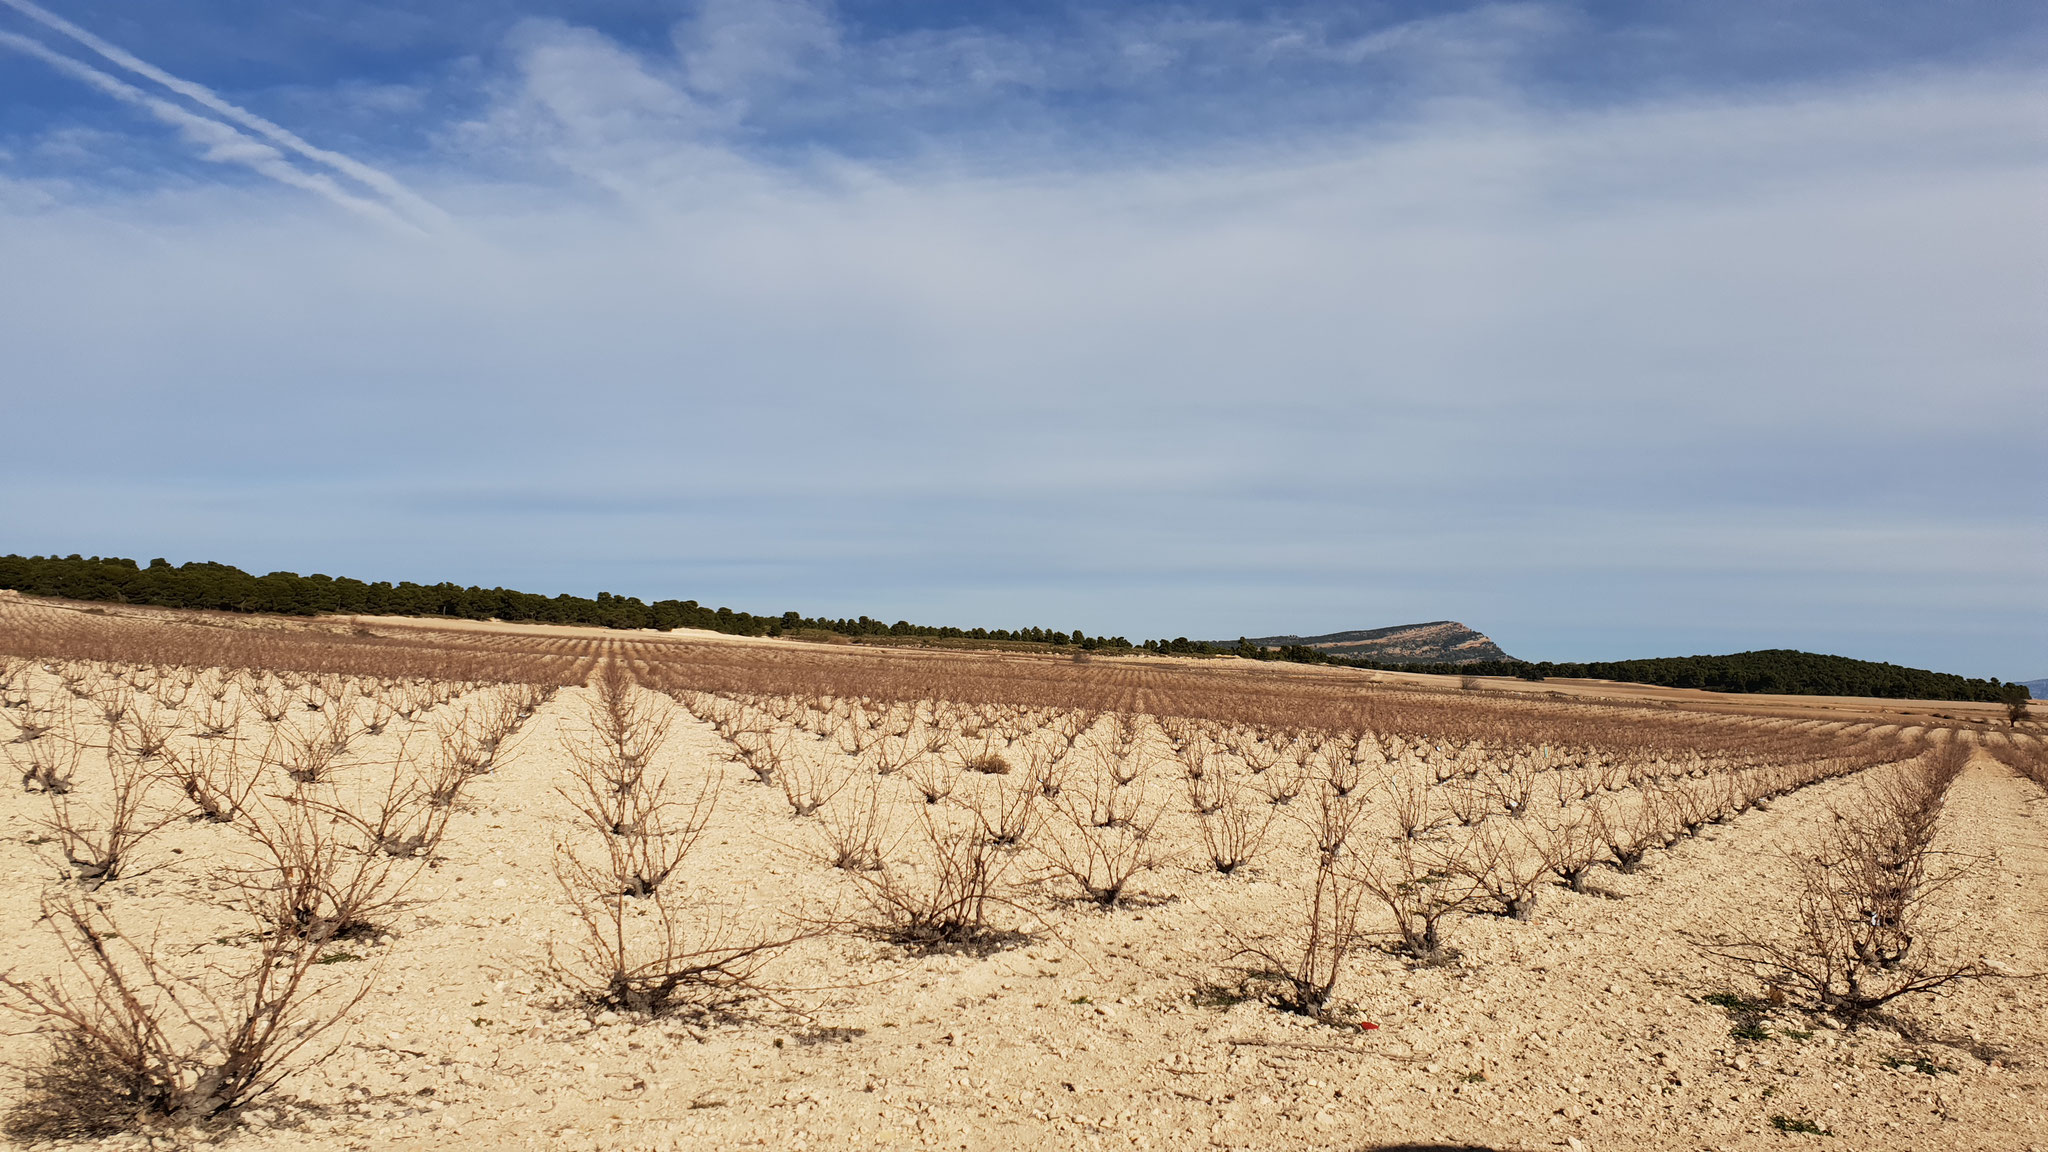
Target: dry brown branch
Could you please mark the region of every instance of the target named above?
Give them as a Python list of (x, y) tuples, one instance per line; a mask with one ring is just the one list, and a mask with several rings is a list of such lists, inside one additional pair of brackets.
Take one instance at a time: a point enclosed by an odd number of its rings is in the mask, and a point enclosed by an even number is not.
[(306, 786), (327, 783), (336, 760), (345, 745), (337, 743), (332, 732), (324, 724), (302, 730), (289, 725), (280, 724), (273, 727), (261, 758), (264, 763), (279, 768), (297, 785)]
[[(1238, 798), (1243, 787), (1237, 773), (1228, 766), (1227, 762), (1202, 763), (1198, 771), (1191, 769), (1184, 771), (1183, 779), (1190, 807), (1196, 815), (1206, 817), (1218, 812)], [(1183, 760), (1184, 767), (1189, 762)]]
[(83, 746), (65, 730), (44, 730), (31, 739), (18, 739), (4, 748), (13, 768), (21, 773), (21, 780), (25, 791), (62, 795), (72, 789)]
[[(470, 775), (480, 775), (494, 771), (506, 764), (512, 752), (509, 742), (519, 729), (553, 693), (528, 686), (500, 686), (466, 703), (444, 731), (458, 761)], [(658, 744), (665, 735), (669, 720), (664, 710), (652, 724), (658, 731), (642, 728), (639, 735)], [(656, 707), (655, 702), (647, 701), (636, 706), (651, 710)]]
[(798, 817), (810, 817), (834, 798), (852, 779), (851, 774), (826, 761), (799, 751), (784, 757), (777, 779), (794, 815)]
[(1442, 794), (1447, 790), (1434, 785), (1426, 778), (1415, 772), (1395, 770), (1385, 778), (1383, 785), (1388, 797), (1389, 810), (1402, 837), (1412, 840), (1432, 835), (1451, 824), (1452, 819)]
[(1102, 749), (1103, 764), (1111, 779), (1120, 786), (1127, 786), (1143, 775), (1148, 765), (1145, 750), (1146, 727), (1144, 717), (1135, 713), (1120, 711), (1112, 714), (1107, 744)]
[(1070, 881), (1086, 899), (1104, 907), (1115, 907), (1128, 896), (1131, 883), (1141, 874), (1160, 868), (1164, 854), (1152, 835), (1163, 813), (1159, 805), (1148, 803), (1143, 786), (1124, 786), (1113, 779), (1099, 783), (1085, 797), (1070, 789), (1050, 806), (1060, 823), (1060, 834), (1041, 837), (1037, 847), (1047, 867), (1047, 877)]
[(960, 770), (944, 757), (934, 757), (923, 760), (905, 772), (904, 776), (927, 805), (935, 805), (951, 796), (960, 781)]
[(1486, 819), (1494, 809), (1493, 797), (1481, 786), (1460, 781), (1451, 781), (1440, 786), (1438, 790), (1443, 796), (1451, 812), (1459, 826), (1469, 828), (1477, 825)]
[(106, 805), (85, 805), (66, 792), (49, 791), (50, 815), (39, 824), (57, 844), (76, 879), (89, 891), (133, 873), (136, 848), (149, 836), (176, 817), (174, 812), (149, 812), (148, 796), (157, 778), (137, 759), (113, 751), (108, 760), (110, 788)]
[(1656, 805), (1649, 796), (1615, 797), (1596, 806), (1593, 827), (1609, 851), (1611, 864), (1622, 874), (1634, 874), (1649, 850), (1666, 842), (1665, 825)]
[(820, 812), (819, 835), (823, 848), (816, 856), (830, 867), (846, 871), (873, 872), (882, 868), (887, 827), (882, 816), (880, 787), (871, 782), (859, 788), (851, 801), (827, 806)]
[(1066, 754), (1049, 749), (1037, 749), (1029, 755), (1025, 777), (1025, 785), (1044, 799), (1055, 799), (1063, 792), (1072, 761)]
[(1950, 925), (1937, 925), (1918, 898), (1871, 916), (1864, 863), (1817, 855), (1799, 860), (1796, 922), (1791, 932), (1775, 939), (1710, 937), (1696, 940), (1704, 952), (1758, 975), (1767, 986), (1807, 1006), (1853, 1019), (1903, 996), (1931, 992), (1960, 981), (1990, 978), (1996, 974), (1978, 962), (1944, 955), (1939, 938)]
[(1351, 747), (1345, 743), (1331, 742), (1320, 747), (1316, 753), (1323, 764), (1319, 776), (1323, 783), (1339, 798), (1348, 797), (1367, 782), (1363, 765), (1354, 759)]
[(392, 762), (384, 793), (363, 806), (305, 798), (305, 803), (352, 826), (369, 849), (400, 860), (431, 855), (440, 842), (454, 811), (450, 804), (437, 803), (433, 778), (421, 776), (407, 758), (402, 744)]
[(1714, 818), (1711, 783), (1693, 778), (1676, 778), (1668, 781), (1652, 793), (1661, 812), (1664, 843), (1668, 847), (1689, 836), (1696, 835), (1700, 828)]
[(135, 709), (127, 712), (124, 721), (110, 727), (110, 749), (140, 760), (152, 760), (162, 755), (168, 747), (176, 727), (167, 718), (149, 715), (145, 710)]
[(2002, 764), (2048, 789), (2048, 744), (2038, 739), (2009, 735), (2004, 741), (1988, 744), (1987, 751)]
[(374, 934), (382, 929), (381, 919), (401, 905), (405, 889), (417, 874), (418, 864), (402, 866), (362, 838), (359, 826), (305, 800), (287, 796), (245, 810), (256, 863), (233, 874), (245, 906), (274, 933), (313, 944)]
[(1556, 819), (1545, 822), (1536, 842), (1544, 863), (1574, 892), (1585, 893), (1586, 879), (1605, 854), (1606, 846), (1600, 838), (1596, 812), (1583, 808), (1568, 809)]
[(1203, 839), (1212, 867), (1220, 874), (1230, 875), (1254, 860), (1261, 851), (1275, 817), (1274, 806), (1247, 803), (1241, 786), (1234, 786), (1223, 794), (1221, 805), (1214, 811), (1200, 815)]
[(1398, 838), (1376, 845), (1360, 862), (1358, 875), (1361, 885), (1391, 912), (1402, 950), (1412, 957), (1426, 961), (1437, 959), (1444, 951), (1441, 928), (1446, 917), (1471, 905), (1478, 890), (1461, 866), (1460, 847), (1443, 835), (1413, 838)]
[(26, 744), (37, 740), (47, 734), (60, 729), (73, 730), (74, 724), (69, 710), (51, 702), (39, 702), (31, 695), (25, 694), (8, 703), (15, 714), (6, 717), (15, 729), (14, 744)]
[(1031, 841), (1041, 822), (1041, 795), (1029, 786), (1013, 787), (998, 783), (980, 790), (971, 805), (984, 831), (995, 845), (1008, 849), (1022, 848)]
[(242, 765), (239, 756), (239, 741), (231, 739), (197, 741), (182, 752), (172, 751), (164, 757), (163, 775), (183, 793), (192, 806), (195, 818), (217, 823), (228, 823), (242, 810), (259, 778), (257, 772)]
[(597, 697), (589, 709), (592, 735), (584, 740), (564, 740), (573, 759), (599, 775), (615, 793), (630, 793), (665, 742), (674, 716), (654, 695), (639, 690), (620, 661), (606, 661), (593, 683)]
[(22, 1141), (92, 1138), (165, 1123), (188, 1124), (222, 1117), (260, 1098), (286, 1076), (315, 1064), (326, 1055), (312, 1048), (323, 1035), (344, 1021), (368, 991), (369, 982), (321, 1001), (309, 977), (319, 962), (319, 949), (277, 935), (264, 938), (244, 964), (176, 972), (159, 940), (124, 932), (102, 908), (73, 896), (46, 900), (44, 917), (54, 926), (68, 963), (65, 977), (35, 980), (0, 975), (7, 1008), (27, 1018), (48, 1043), (42, 1055), (24, 1068), (24, 1095), (7, 1117), (6, 1134)]
[(1225, 930), (1236, 945), (1236, 956), (1255, 962), (1244, 969), (1247, 980), (1268, 982), (1278, 988), (1277, 1003), (1284, 1009), (1321, 1020), (1328, 1016), (1346, 961), (1362, 940), (1362, 909), (1368, 887), (1354, 867), (1349, 849), (1364, 813), (1355, 797), (1339, 796), (1331, 789), (1318, 789), (1318, 800), (1309, 828), (1315, 846), (1315, 870), (1302, 902), (1298, 921), (1281, 935), (1253, 936), (1226, 925)]
[(174, 679), (169, 679), (157, 684), (152, 693), (159, 706), (167, 711), (174, 712), (184, 706), (194, 682), (188, 669), (184, 674)]
[(847, 871), (870, 914), (858, 927), (874, 937), (921, 951), (989, 950), (1022, 940), (1022, 934), (993, 925), (991, 915), (997, 908), (1014, 907), (1008, 876), (1010, 857), (974, 820), (955, 820), (937, 806), (920, 806), (917, 833), (894, 841), (878, 869)]
[(606, 891), (622, 890), (636, 881), (659, 880), (647, 871), (652, 868), (665, 877), (692, 843), (715, 802), (717, 779), (708, 777), (687, 804), (670, 795), (668, 773), (654, 762), (665, 743), (671, 713), (654, 710), (651, 697), (638, 693), (615, 662), (598, 678), (599, 700), (589, 711), (595, 736), (584, 740), (563, 738), (571, 757), (570, 781), (556, 789), (601, 837), (640, 837), (645, 851), (629, 852), (630, 861), (619, 856), (615, 845), (606, 850), (615, 862), (632, 864), (632, 868), (614, 875), (617, 884), (600, 885)]
[(1272, 806), (1279, 807), (1291, 804), (1301, 793), (1310, 779), (1306, 770), (1281, 761), (1268, 770), (1255, 776), (1256, 788)]
[(476, 774), (472, 760), (460, 746), (443, 739), (437, 741), (435, 748), (417, 768), (417, 781), (429, 805), (438, 808), (446, 809), (455, 807), (464, 791)]
[(1143, 784), (1121, 785), (1112, 778), (1097, 778), (1084, 788), (1067, 788), (1062, 791), (1054, 804), (1079, 826), (1094, 828), (1127, 828), (1142, 820), (1156, 822), (1160, 813), (1158, 807), (1149, 802), (1147, 789)]
[(261, 719), (274, 726), (282, 722), (289, 711), (291, 702), (289, 695), (280, 684), (267, 682), (252, 686), (246, 697)]
[(1485, 821), (1466, 842), (1455, 866), (1476, 887), (1478, 894), (1490, 899), (1499, 913), (1515, 920), (1526, 921), (1533, 917), (1538, 894), (1551, 869), (1540, 842), (1525, 822), (1499, 816)]
[(734, 760), (747, 768), (754, 776), (756, 782), (765, 785), (774, 784), (787, 752), (788, 742), (786, 736), (759, 730), (743, 730), (735, 734), (731, 742)]
[(622, 796), (611, 792), (603, 779), (587, 775), (575, 777), (578, 787), (559, 791), (583, 817), (599, 846), (595, 853), (558, 842), (556, 852), (558, 878), (605, 900), (614, 895), (641, 897), (656, 893), (698, 843), (716, 808), (720, 778), (708, 775), (688, 800), (674, 798), (667, 772), (655, 768), (641, 775), (634, 790)]
[(118, 729), (135, 704), (132, 694), (122, 686), (118, 685), (111, 691), (97, 699), (98, 711), (102, 720), (110, 730)]
[(1537, 775), (1532, 766), (1525, 762), (1516, 761), (1480, 777), (1480, 787), (1488, 796), (1494, 809), (1513, 817), (1522, 818), (1528, 815), (1536, 791)]
[(1985, 965), (1950, 955), (1944, 947), (1958, 921), (1939, 901), (1943, 892), (1970, 871), (1975, 862), (1939, 855), (1933, 847), (1935, 827), (1947, 789), (1968, 759), (1968, 750), (1953, 743), (1935, 749), (1920, 760), (1866, 781), (1855, 808), (1836, 812), (1836, 822), (1817, 849), (1792, 857), (1798, 874), (1793, 925), (1772, 937), (1703, 936), (1695, 941), (1709, 955), (1756, 974), (1772, 989), (1805, 1005), (1854, 1019), (1905, 996), (1932, 992), (1953, 983), (1995, 976)]
[(693, 905), (666, 887), (642, 899), (624, 895), (595, 896), (572, 875), (562, 877), (565, 894), (575, 909), (582, 930), (573, 948), (549, 947), (546, 974), (587, 1007), (654, 1017), (713, 1010), (762, 993), (759, 974), (778, 953), (816, 933), (811, 929), (771, 937), (745, 931), (712, 909)]
[(9, 655), (0, 655), (0, 708), (12, 708), (26, 703), (27, 697), (23, 687), (30, 665), (27, 660)]
[(200, 735), (209, 738), (229, 737), (239, 728), (242, 709), (223, 700), (210, 698), (201, 708), (196, 719)]
[(920, 737), (907, 731), (885, 732), (866, 748), (860, 759), (863, 768), (879, 776), (887, 776), (914, 764), (926, 756), (938, 754), (946, 744), (942, 734), (930, 733)]
[(751, 993), (761, 965), (800, 936), (772, 939), (742, 933), (671, 880), (705, 830), (715, 809), (719, 776), (709, 774), (687, 803), (673, 798), (670, 772), (655, 760), (666, 738), (669, 713), (653, 710), (647, 697), (637, 692), (617, 662), (610, 662), (597, 676), (598, 702), (590, 711), (596, 738), (567, 744), (572, 754), (571, 783), (558, 790), (583, 817), (584, 839), (599, 845), (594, 851), (565, 838), (555, 845), (555, 875), (582, 928), (575, 947), (566, 951), (550, 945), (548, 975), (588, 1006), (651, 1016), (707, 1007)]

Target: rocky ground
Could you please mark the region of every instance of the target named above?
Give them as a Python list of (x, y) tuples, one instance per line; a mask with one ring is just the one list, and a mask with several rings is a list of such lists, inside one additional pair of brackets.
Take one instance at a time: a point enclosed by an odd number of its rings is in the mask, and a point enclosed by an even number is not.
[[(775, 990), (721, 1016), (644, 1022), (583, 1010), (547, 976), (549, 950), (575, 938), (548, 847), (565, 822), (562, 736), (582, 723), (588, 691), (573, 688), (542, 709), (499, 770), (481, 778), (384, 938), (350, 943), (320, 972), (338, 994), (364, 981), (372, 990), (331, 1058), (285, 1079), (277, 1096), (229, 1129), (162, 1136), (232, 1148), (1075, 1148), (1366, 1148), (1420, 1144), (1499, 1149), (1680, 1148), (2030, 1149), (2048, 1145), (2048, 980), (2014, 978), (1973, 983), (1901, 1005), (1891, 1022), (1852, 1030), (1788, 1011), (1744, 1018), (1708, 998), (1758, 988), (1702, 955), (1687, 933), (1768, 927), (1789, 908), (1789, 869), (1778, 850), (1812, 839), (1859, 787), (1853, 778), (1813, 786), (1653, 856), (1640, 874), (1599, 873), (1589, 894), (1547, 891), (1530, 923), (1475, 915), (1450, 926), (1456, 960), (1422, 967), (1375, 949), (1349, 963), (1341, 1023), (1315, 1023), (1236, 996), (1231, 940), (1287, 914), (1292, 875), (1281, 861), (1227, 878), (1170, 859), (1140, 880), (1144, 898), (1113, 912), (1036, 896), (1014, 910), (1030, 941), (989, 955), (916, 955), (843, 931), (796, 945), (763, 975)], [(777, 792), (741, 780), (708, 727), (685, 719), (672, 738), (677, 765), (725, 783), (687, 879), (740, 924), (781, 925), (845, 915), (851, 895)], [(1980, 756), (1950, 794), (1943, 845), (1978, 862), (1952, 893), (1965, 917), (1956, 948), (2014, 974), (2048, 969), (2048, 802), (2037, 787)], [(149, 845), (156, 869), (100, 890), (127, 926), (157, 923), (182, 948), (223, 950), (220, 878), (231, 833), (180, 820)], [(43, 799), (10, 792), (0, 802), (10, 833), (0, 845), (0, 963), (21, 976), (56, 970), (59, 956), (37, 902), (59, 875), (33, 824)], [(20, 1034), (0, 1040), (9, 1059), (29, 1059), (37, 1042)]]

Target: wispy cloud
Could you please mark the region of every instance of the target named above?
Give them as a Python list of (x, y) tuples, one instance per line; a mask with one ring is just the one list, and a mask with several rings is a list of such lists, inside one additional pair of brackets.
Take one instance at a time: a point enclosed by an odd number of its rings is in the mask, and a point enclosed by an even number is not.
[[(317, 192), (361, 212), (361, 199), (341, 191), (329, 178), (299, 172), (276, 150), (281, 148), (366, 185), (416, 224), (446, 222), (444, 213), (385, 172), (340, 153), (317, 147), (295, 134), (224, 99), (205, 86), (177, 77), (27, 0), (0, 0), (4, 5), (73, 40), (120, 67), (156, 83), (276, 146), (262, 154), (240, 145), (228, 146), (228, 136), (200, 125), (200, 121), (221, 125), (125, 84), (19, 35), (7, 34), (4, 42), (129, 103), (138, 105), (197, 140), (209, 136), (207, 158), (244, 163), (267, 176)], [(242, 132), (232, 132), (235, 140), (254, 142)]]
[(383, 223), (414, 227), (384, 204), (353, 195), (324, 175), (306, 172), (289, 162), (278, 150), (215, 119), (199, 115), (55, 51), (35, 40), (0, 30), (0, 45), (30, 56), (118, 100), (141, 109), (175, 130), (198, 149), (202, 158), (212, 162), (239, 165), (278, 182), (316, 194), (341, 207)]
[(824, 6), (800, 0), (705, 0), (697, 12), (677, 25), (674, 39), (691, 86), (701, 92), (741, 99), (797, 82), (815, 67), (840, 56), (840, 27)]

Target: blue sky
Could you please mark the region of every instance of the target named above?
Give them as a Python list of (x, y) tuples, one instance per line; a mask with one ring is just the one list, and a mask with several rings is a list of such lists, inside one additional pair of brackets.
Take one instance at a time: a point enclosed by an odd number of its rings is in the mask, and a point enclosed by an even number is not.
[(2042, 479), (2048, 292), (2048, 8), (2016, 3), (1150, 5), (863, 3), (61, 3), (0, 2), (0, 390), (14, 435), (0, 463), (0, 550), (218, 559), (249, 567), (696, 599), (740, 608), (1159, 636), (1301, 633), (1455, 617), (1527, 658), (1583, 659), (1794, 646), (2011, 679), (2048, 673), (2048, 486)]

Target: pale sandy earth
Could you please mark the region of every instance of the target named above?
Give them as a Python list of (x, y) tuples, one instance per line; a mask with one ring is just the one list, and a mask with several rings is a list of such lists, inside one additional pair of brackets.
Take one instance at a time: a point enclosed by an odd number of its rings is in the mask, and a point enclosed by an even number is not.
[[(1853, 778), (1814, 785), (1660, 853), (1637, 876), (1600, 871), (1594, 896), (1548, 891), (1530, 924), (1477, 915), (1451, 924), (1456, 964), (1418, 969), (1377, 950), (1353, 961), (1339, 994), (1373, 1031), (1311, 1023), (1253, 1003), (1205, 1007), (1199, 990), (1231, 978), (1224, 926), (1247, 933), (1286, 914), (1303, 847), (1295, 842), (1232, 878), (1209, 873), (1187, 815), (1169, 816), (1160, 833), (1178, 857), (1140, 880), (1141, 906), (1107, 912), (1034, 893), (1010, 919), (1036, 939), (993, 956), (915, 956), (842, 932), (800, 944), (766, 974), (785, 990), (732, 1020), (642, 1023), (588, 1015), (544, 979), (546, 949), (574, 933), (551, 869), (550, 841), (570, 826), (557, 786), (568, 767), (562, 737), (585, 729), (590, 690), (566, 689), (521, 730), (514, 754), (478, 780), (384, 941), (346, 946), (363, 957), (319, 969), (338, 991), (366, 979), (375, 987), (331, 1060), (284, 1083), (284, 1099), (250, 1114), (247, 1127), (200, 1137), (228, 1148), (1154, 1148), (1359, 1149), (1410, 1143), (1505, 1148), (2048, 1149), (2048, 981), (2013, 979), (1957, 987), (1898, 1012), (1923, 1039), (1783, 1014), (1766, 1042), (1731, 1039), (1728, 1013), (1698, 1000), (1714, 990), (1756, 991), (1687, 944), (1683, 932), (1768, 927), (1789, 905), (1783, 847), (1810, 843), (1859, 787)], [(722, 781), (715, 819), (687, 869), (695, 890), (763, 929), (851, 904), (839, 874), (812, 858), (812, 823), (792, 816), (780, 792), (748, 782), (709, 727), (679, 713), (667, 761), (681, 777)], [(1982, 754), (1953, 790), (1942, 824), (1944, 846), (1982, 862), (1952, 893), (1967, 916), (1958, 948), (2018, 973), (2048, 969), (2048, 798)], [(234, 830), (177, 821), (143, 849), (154, 870), (99, 892), (127, 926), (153, 925), (202, 957), (240, 923), (222, 904), (216, 868), (240, 851)], [(0, 790), (0, 966), (22, 976), (52, 970), (58, 956), (37, 911), (40, 894), (64, 881), (31, 821), (48, 806), (8, 784)], [(405, 736), (399, 721), (384, 736), (359, 740), (343, 772), (369, 779)], [(1808, 1119), (1833, 1135), (1783, 1134), (1770, 1117)], [(0, 1058), (25, 1059), (35, 1041), (0, 1037)], [(1885, 1064), (1925, 1057), (1935, 1075)]]

